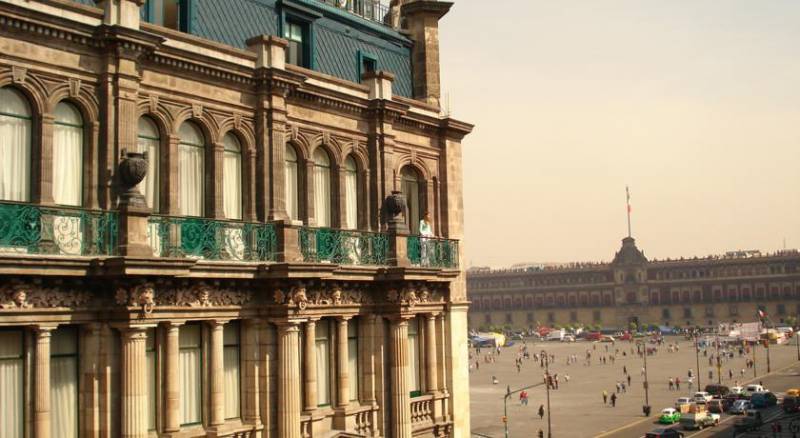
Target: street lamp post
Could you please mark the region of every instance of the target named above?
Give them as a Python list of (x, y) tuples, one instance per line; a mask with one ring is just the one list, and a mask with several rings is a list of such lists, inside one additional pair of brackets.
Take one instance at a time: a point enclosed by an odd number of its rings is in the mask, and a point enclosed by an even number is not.
[(718, 384), (722, 385), (721, 384), (721, 367), (720, 348), (719, 333), (717, 333), (716, 340), (716, 358), (717, 368)]
[[(544, 383), (536, 383), (538, 384), (531, 385), (518, 389), (514, 391), (510, 391), (510, 388), (507, 388), (507, 392), (504, 398), (504, 417), (503, 415), (504, 423), (504, 427), (505, 437), (508, 438), (509, 436), (508, 423), (507, 408), (507, 404), (508, 400), (512, 394), (515, 394), (527, 389), (529, 389), (540, 386)], [(549, 410), (549, 404), (548, 406), (548, 412)]]
[(699, 345), (698, 338), (699, 334), (697, 330), (694, 331), (695, 336), (696, 358), (696, 362), (697, 370), (696, 368), (697, 380), (697, 385), (698, 391), (701, 386), (701, 375), (699, 361)]
[[(800, 333), (798, 333), (795, 329), (794, 336), (796, 340), (797, 354), (798, 361), (800, 361)], [(797, 320), (794, 324), (798, 324)]]
[(644, 364), (644, 380), (643, 384), (645, 392), (645, 404), (643, 407), (643, 413), (646, 417), (650, 415), (651, 409), (649, 402), (649, 385), (648, 380), (647, 357), (647, 347), (645, 342), (639, 341), (642, 349)]
[(540, 354), (544, 355), (545, 371), (546, 400), (547, 404), (547, 437), (552, 438), (551, 423), (550, 395), (550, 386), (549, 363), (549, 357), (546, 352), (547, 351), (542, 350)]

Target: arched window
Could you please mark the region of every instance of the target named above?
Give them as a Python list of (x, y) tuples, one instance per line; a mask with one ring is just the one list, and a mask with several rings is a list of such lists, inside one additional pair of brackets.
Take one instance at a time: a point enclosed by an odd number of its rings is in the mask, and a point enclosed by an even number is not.
[(313, 155), (314, 167), (314, 215), (317, 227), (329, 227), (331, 223), (331, 182), (330, 159), (327, 153), (321, 148), (317, 148)]
[(296, 151), (292, 146), (287, 145), (285, 149), (285, 188), (286, 210), (290, 219), (298, 219), (299, 215), (298, 210), (299, 201), (298, 200), (298, 163)]
[(78, 206), (82, 204), (83, 135), (84, 129), (82, 116), (75, 106), (66, 102), (61, 102), (56, 106), (54, 123), (52, 156), (53, 162), (53, 199), (56, 204)]
[(235, 135), (229, 133), (223, 138), (224, 150), (223, 189), (224, 213), (226, 218), (231, 219), (242, 219), (242, 198), (241, 194), (242, 190), (241, 177), (242, 162), (241, 147), (240, 143)]
[(30, 201), (31, 134), (31, 111), (28, 103), (21, 93), (9, 87), (2, 87), (0, 91), (0, 158), (0, 200), (18, 201), (25, 202)]
[(148, 169), (146, 177), (139, 185), (140, 189), (146, 200), (147, 206), (157, 212), (159, 209), (159, 182), (160, 156), (159, 152), (160, 146), (160, 134), (158, 129), (154, 122), (148, 117), (140, 117), (138, 124), (138, 140), (137, 142), (138, 152), (147, 152), (148, 157)]
[(179, 214), (187, 216), (202, 216), (204, 212), (203, 200), (204, 196), (204, 152), (205, 142), (202, 132), (193, 122), (185, 122), (180, 126), (179, 134)]
[(358, 226), (358, 179), (356, 163), (353, 157), (348, 157), (344, 164), (344, 185), (345, 203), (346, 207), (344, 228), (349, 229), (356, 229)]
[(421, 179), (417, 171), (412, 168), (407, 166), (402, 169), (401, 174), (401, 190), (405, 196), (408, 208), (408, 223), (410, 234), (419, 234), (419, 224), (423, 210), (422, 199), (420, 195)]

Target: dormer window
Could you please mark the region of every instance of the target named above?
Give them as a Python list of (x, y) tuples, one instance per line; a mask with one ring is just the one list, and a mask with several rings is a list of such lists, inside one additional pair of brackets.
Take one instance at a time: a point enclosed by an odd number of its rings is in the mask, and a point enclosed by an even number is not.
[(188, 29), (189, 6), (187, 0), (147, 0), (143, 9), (143, 19), (150, 23), (169, 28), (186, 32)]
[(286, 50), (286, 63), (303, 67), (309, 67), (308, 63), (307, 34), (307, 25), (297, 21), (287, 20), (285, 25), (284, 36), (288, 41), (288, 46)]

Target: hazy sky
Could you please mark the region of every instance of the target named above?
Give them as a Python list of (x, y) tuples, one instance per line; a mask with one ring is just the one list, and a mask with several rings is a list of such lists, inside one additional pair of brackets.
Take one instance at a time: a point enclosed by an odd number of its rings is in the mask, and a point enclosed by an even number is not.
[(454, 117), (477, 124), (474, 132), (464, 141), (464, 189), (467, 262), (471, 265), (503, 266), (521, 262), (610, 260), (626, 233), (625, 186), (630, 184), (634, 237), (650, 259), (715, 254), (734, 249), (775, 249), (800, 246), (800, 0), (458, 0), (440, 29), (443, 91), (449, 94)]

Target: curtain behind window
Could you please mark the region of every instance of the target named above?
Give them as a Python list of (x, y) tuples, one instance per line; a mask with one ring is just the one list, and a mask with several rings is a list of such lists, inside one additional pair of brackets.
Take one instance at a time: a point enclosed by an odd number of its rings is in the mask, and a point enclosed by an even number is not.
[(180, 374), (181, 378), (180, 395), (180, 412), (181, 424), (185, 425), (201, 423), (202, 419), (201, 409), (202, 405), (201, 376), (202, 369), (201, 356), (201, 327), (196, 324), (189, 324), (179, 327), (180, 363)]
[(329, 227), (331, 223), (331, 194), (330, 187), (331, 183), (330, 160), (327, 153), (321, 148), (317, 148), (314, 154), (314, 209), (316, 224), (319, 227)]
[(2, 421), (0, 421), (0, 437), (7, 438), (23, 438), (23, 331), (0, 331), (0, 413), (2, 413)]
[(418, 324), (418, 320), (415, 318), (408, 321), (408, 340), (409, 362), (408, 370), (409, 378), (409, 389), (413, 392), (421, 390), (420, 384), (419, 359), (419, 347)]
[(225, 325), (223, 330), (224, 348), (224, 395), (225, 419), (240, 418), (240, 326), (238, 322), (232, 322)]
[(349, 229), (356, 229), (358, 226), (358, 194), (357, 190), (358, 184), (357, 170), (355, 160), (349, 156), (345, 162), (345, 171), (344, 189), (346, 209), (345, 214), (345, 224), (344, 228)]
[(148, 156), (148, 167), (147, 174), (143, 180), (139, 185), (140, 190), (145, 197), (147, 206), (157, 212), (159, 211), (159, 160), (160, 136), (159, 131), (153, 121), (146, 117), (140, 117), (138, 124), (138, 131), (137, 152), (147, 152)]
[(181, 127), (179, 133), (180, 140), (179, 147), (179, 214), (186, 216), (203, 216), (204, 212), (203, 204), (204, 188), (204, 148), (205, 142), (201, 131), (191, 122), (185, 122)]
[(401, 190), (405, 196), (408, 208), (408, 218), (407, 218), (409, 230), (411, 234), (419, 234), (420, 209), (419, 188), (419, 180), (417, 172), (407, 167), (401, 171)]
[(322, 319), (317, 325), (316, 332), (315, 346), (317, 366), (317, 398), (319, 406), (328, 405), (331, 403), (330, 394), (330, 351), (329, 344), (330, 340), (329, 331), (329, 320)]
[(298, 219), (298, 165), (296, 152), (293, 147), (287, 145), (285, 151), (285, 189), (286, 207), (287, 213), (291, 219)]
[(358, 400), (359, 367), (358, 366), (358, 328), (357, 321), (353, 319), (348, 321), (348, 374), (349, 392), (350, 400)]
[(31, 111), (26, 99), (17, 91), (8, 87), (2, 87), (0, 91), (0, 157), (4, 158), (0, 162), (0, 200), (27, 202), (30, 200), (30, 186), (31, 122)]
[(77, 330), (71, 327), (63, 327), (53, 331), (51, 341), (50, 377), (51, 417), (51, 436), (62, 438), (78, 438), (78, 343)]
[(239, 142), (233, 134), (228, 134), (223, 138), (224, 148), (223, 189), (224, 214), (227, 219), (242, 219), (242, 193), (241, 174), (242, 164), (241, 147)]
[(55, 117), (53, 136), (53, 196), (55, 204), (77, 206), (81, 205), (82, 199), (82, 188), (83, 134), (83, 121), (81, 115), (73, 105), (62, 101), (57, 106), (54, 113)]

